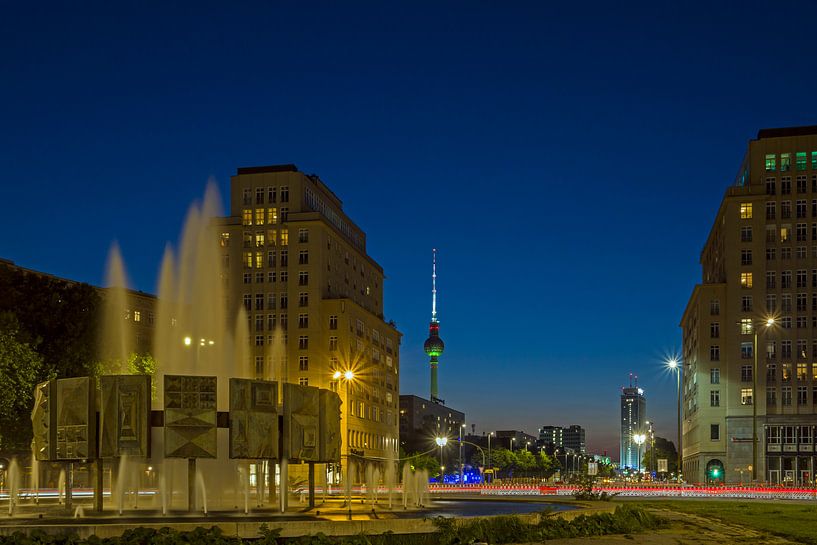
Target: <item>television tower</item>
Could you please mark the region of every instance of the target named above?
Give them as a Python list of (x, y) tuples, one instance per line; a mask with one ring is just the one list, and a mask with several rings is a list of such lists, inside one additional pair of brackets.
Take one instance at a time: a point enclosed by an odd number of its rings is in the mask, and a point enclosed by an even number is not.
[(429, 336), (424, 345), (424, 351), (430, 358), (431, 381), (430, 382), (430, 398), (432, 402), (439, 403), (445, 403), (439, 398), (438, 391), (438, 357), (444, 352), (444, 344), (442, 340), (439, 336), (439, 323), (437, 319), (436, 306), (436, 256), (437, 250), (433, 248), (432, 269), (432, 314), (431, 321), (429, 325)]

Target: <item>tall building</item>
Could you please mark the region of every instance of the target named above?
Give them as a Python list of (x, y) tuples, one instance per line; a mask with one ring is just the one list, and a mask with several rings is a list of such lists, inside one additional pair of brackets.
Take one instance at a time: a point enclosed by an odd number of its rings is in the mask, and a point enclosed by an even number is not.
[(646, 417), (646, 399), (644, 395), (644, 390), (637, 386), (637, 377), (634, 385), (632, 374), (629, 387), (622, 388), (622, 393), (620, 398), (621, 406), (620, 458), (620, 468), (641, 469), (640, 448), (633, 436), (644, 432)]
[[(383, 321), (383, 268), (366, 253), (366, 235), (343, 211), (341, 201), (318, 176), (301, 173), (293, 164), (242, 168), (231, 178), (230, 215), (218, 222), (230, 309), (246, 312), (249, 357), (258, 377), (337, 390), (343, 402), (343, 453), (358, 459), (384, 459), (398, 453), (399, 349), (401, 336), (393, 322)], [(355, 377), (348, 383), (333, 378), (335, 372), (353, 371)]]
[(747, 472), (762, 481), (812, 483), (815, 469), (815, 427), (817, 423), (817, 126), (759, 130), (756, 139), (750, 141), (734, 182), (726, 191), (700, 258), (703, 279), (693, 290), (680, 324), (683, 332), (683, 474), (688, 481), (722, 480), (736, 481)]
[(424, 351), (430, 358), (430, 401), (444, 404), (444, 400), (439, 398), (438, 385), (438, 357), (444, 352), (444, 344), (442, 340), (439, 336), (439, 323), (437, 319), (436, 306), (436, 249), (433, 250), (432, 287), (432, 315), (429, 327), (429, 336), (424, 345)]
[(578, 425), (572, 425), (563, 429), (563, 444), (564, 448), (573, 450), (573, 452), (582, 454), (586, 453), (586, 448), (585, 429)]
[(400, 395), (400, 442), (406, 453), (424, 452), (435, 447), (435, 437), (446, 437), (452, 441), (449, 450), (456, 448), (453, 440), (459, 437), (460, 428), (465, 422), (465, 413), (414, 395)]

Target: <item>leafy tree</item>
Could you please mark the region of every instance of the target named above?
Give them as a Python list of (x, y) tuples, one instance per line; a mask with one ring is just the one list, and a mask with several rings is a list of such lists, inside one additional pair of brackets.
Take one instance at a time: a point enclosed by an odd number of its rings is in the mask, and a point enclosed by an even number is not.
[(416, 453), (414, 454), (409, 454), (404, 463), (408, 463), (413, 471), (426, 470), (430, 477), (438, 477), (440, 474), (440, 468), (439, 459), (426, 453), (422, 454)]
[(537, 473), (545, 478), (551, 477), (554, 473), (560, 469), (561, 465), (557, 458), (554, 456), (549, 455), (543, 450), (538, 453), (535, 458)]
[[(668, 472), (672, 473), (677, 471), (677, 451), (673, 442), (661, 437), (656, 436), (655, 441), (654, 456), (656, 460), (661, 459), (668, 459)], [(648, 445), (643, 456), (642, 463), (643, 468), (648, 469), (657, 468), (657, 462), (653, 466), (653, 448)]]
[(91, 374), (91, 366), (97, 358), (97, 335), (101, 299), (96, 289), (87, 284), (72, 282), (6, 267), (0, 267), (0, 312), (9, 312), (15, 315), (19, 325), (18, 339), (34, 348), (41, 355), (45, 366), (39, 378), (43, 378), (52, 373), (59, 377), (81, 376)]
[(499, 448), (491, 451), (491, 465), (507, 475), (511, 475), (517, 463), (517, 459), (513, 452), (507, 449)]
[[(119, 359), (114, 359), (98, 361), (91, 365), (89, 369), (92, 375), (97, 377), (102, 375), (117, 374), (124, 373), (124, 374), (147, 375), (155, 378), (157, 363), (154, 357), (148, 353), (141, 354), (137, 353), (131, 353), (124, 365)], [(151, 382), (152, 396), (155, 400), (156, 388), (156, 384), (155, 380)]]
[(521, 471), (527, 474), (536, 468), (536, 459), (533, 453), (524, 449), (520, 449), (515, 452), (516, 461), (515, 465)]
[(7, 451), (25, 452), (29, 449), (32, 437), (32, 429), (30, 416), (34, 400), (34, 388), (43, 376), (43, 359), (29, 344), (19, 339), (19, 327), (15, 317), (4, 312), (0, 317), (0, 452)]

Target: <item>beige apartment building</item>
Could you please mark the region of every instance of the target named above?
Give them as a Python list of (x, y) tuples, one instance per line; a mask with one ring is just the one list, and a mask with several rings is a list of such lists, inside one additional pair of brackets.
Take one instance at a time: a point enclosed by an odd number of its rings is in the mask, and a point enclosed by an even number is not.
[[(395, 458), (399, 443), (399, 349), (401, 337), (393, 322), (383, 320), (383, 270), (366, 252), (366, 234), (343, 212), (342, 203), (318, 176), (301, 173), (293, 164), (242, 168), (231, 178), (230, 215), (220, 222), (220, 242), (226, 274), (229, 309), (246, 312), (249, 358), (257, 377), (337, 390), (343, 402), (342, 432), (344, 439), (342, 453), (362, 462)], [(334, 378), (336, 371), (355, 373), (350, 381)]]
[[(759, 481), (799, 484), (815, 482), (815, 434), (817, 426), (817, 126), (761, 130), (750, 143), (733, 186), (728, 187), (700, 257), (703, 279), (694, 289), (680, 323), (683, 331), (683, 470), (686, 481), (750, 481), (753, 468)], [(757, 436), (757, 450), (753, 453), (753, 426)]]

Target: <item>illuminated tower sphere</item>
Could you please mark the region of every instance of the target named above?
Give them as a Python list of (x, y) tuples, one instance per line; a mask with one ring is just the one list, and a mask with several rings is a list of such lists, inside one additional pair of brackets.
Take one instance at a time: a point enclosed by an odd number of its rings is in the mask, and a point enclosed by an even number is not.
[(433, 249), (432, 290), (432, 317), (429, 326), (429, 336), (424, 345), (424, 351), (430, 358), (431, 381), (430, 383), (431, 401), (436, 402), (442, 402), (439, 397), (438, 386), (438, 357), (444, 352), (444, 343), (439, 336), (439, 323), (436, 316), (436, 249)]

